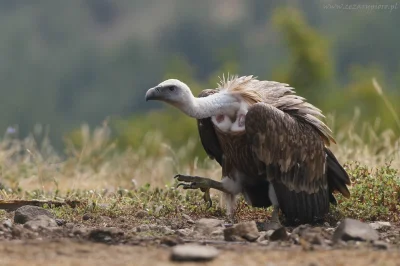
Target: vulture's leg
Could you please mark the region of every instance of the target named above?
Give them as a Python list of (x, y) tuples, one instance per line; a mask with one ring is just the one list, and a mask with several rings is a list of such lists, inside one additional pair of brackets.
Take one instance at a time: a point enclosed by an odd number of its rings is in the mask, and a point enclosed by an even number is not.
[(275, 195), (275, 190), (272, 183), (271, 183), (268, 190), (268, 194), (273, 206), (273, 210), (271, 220), (265, 223), (265, 229), (266, 231), (271, 230), (275, 230), (281, 227), (283, 227), (282, 226), (279, 219), (279, 205), (276, 194)]
[[(177, 185), (177, 187), (182, 186), (184, 190), (185, 189), (200, 189), (203, 193), (204, 191), (204, 199), (209, 205), (209, 209), (212, 205), (212, 201), (209, 192), (211, 188), (230, 194), (231, 194), (223, 185), (223, 183), (208, 178), (196, 176), (183, 175), (178, 174), (174, 178), (182, 182)], [(183, 183), (183, 182), (187, 182), (188, 183)]]

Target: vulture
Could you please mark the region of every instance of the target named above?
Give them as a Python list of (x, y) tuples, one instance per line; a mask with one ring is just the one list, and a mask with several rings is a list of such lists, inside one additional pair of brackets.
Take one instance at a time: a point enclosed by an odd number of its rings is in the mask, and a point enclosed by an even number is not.
[(329, 128), (319, 119), (324, 117), (320, 110), (295, 93), (294, 89), (287, 84), (273, 81), (260, 80), (252, 76), (229, 76), (220, 80), (217, 89), (205, 89), (196, 98), (186, 84), (176, 79), (169, 79), (146, 91), (145, 100), (159, 100), (174, 106), (190, 117), (196, 118), (201, 142), (209, 157), (216, 160), (222, 166), (222, 178), (221, 182), (205, 177), (182, 175), (175, 176), (184, 189), (201, 189), (205, 194), (204, 199), (210, 202), (209, 190), (213, 188), (224, 192), (227, 200), (227, 214), (233, 218), (237, 195), (242, 194), (248, 204), (255, 207), (267, 208), (273, 206), (271, 221), (279, 224), (279, 209), (284, 215), (286, 224), (292, 225), (321, 222), (329, 211), (330, 203), (337, 204), (333, 192), (339, 192), (345, 197), (350, 197), (350, 193), (346, 185), (350, 184), (349, 176), (329, 148), (330, 143), (336, 143)]

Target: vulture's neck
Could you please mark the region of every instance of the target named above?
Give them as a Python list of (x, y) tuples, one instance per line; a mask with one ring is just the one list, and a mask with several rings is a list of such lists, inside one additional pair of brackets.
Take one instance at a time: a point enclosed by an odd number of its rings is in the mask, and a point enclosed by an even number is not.
[(240, 101), (235, 97), (229, 94), (225, 93), (218, 93), (205, 97), (197, 98), (192, 96), (191, 100), (188, 101), (179, 107), (183, 112), (192, 117), (198, 119), (206, 118), (218, 115), (224, 115), (233, 116), (237, 111), (240, 107)]

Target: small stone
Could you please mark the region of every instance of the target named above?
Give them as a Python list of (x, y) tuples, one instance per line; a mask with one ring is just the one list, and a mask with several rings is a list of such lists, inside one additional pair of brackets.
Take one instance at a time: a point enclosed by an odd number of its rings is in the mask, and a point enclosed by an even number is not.
[(267, 232), (263, 231), (259, 233), (259, 239), (258, 237), (257, 242), (259, 242), (259, 243), (263, 241), (268, 240)]
[(143, 224), (145, 225), (140, 225), (136, 227), (136, 232), (145, 232), (150, 230), (150, 229), (149, 225), (147, 225)]
[(138, 210), (140, 211), (136, 212), (135, 217), (141, 219), (142, 219), (149, 216), (148, 212), (144, 210)]
[(269, 240), (269, 238), (274, 232), (274, 230), (270, 230), (266, 231), (266, 238), (268, 238)]
[(199, 233), (204, 235), (208, 235), (214, 231), (219, 227), (222, 228), (224, 221), (222, 220), (216, 219), (202, 218), (196, 222), (194, 230), (195, 231)]
[(157, 231), (158, 231), (163, 234), (168, 235), (176, 234), (174, 233), (176, 232), (167, 226), (160, 226)]
[(360, 241), (374, 241), (379, 239), (379, 235), (376, 230), (372, 228), (367, 224), (357, 220), (346, 218), (340, 224), (335, 231), (333, 235), (332, 239), (334, 243), (338, 242), (340, 240), (347, 241), (351, 240)]
[(182, 214), (182, 217), (187, 220), (187, 223), (191, 224), (195, 224), (195, 223), (191, 218), (190, 216), (186, 214)]
[(66, 221), (62, 219), (55, 219), (56, 222), (58, 226), (62, 226), (66, 224)]
[(283, 227), (280, 228), (276, 230), (269, 236), (269, 240), (272, 241), (284, 241), (288, 239), (289, 237), (289, 236), (285, 228)]
[(213, 237), (223, 237), (224, 235), (224, 229), (220, 228), (218, 228), (218, 229), (212, 232), (211, 232), (210, 236)]
[(376, 222), (374, 222), (369, 224), (372, 228), (376, 230), (380, 230), (385, 231), (391, 228), (391, 224), (390, 222), (378, 221)]
[(86, 235), (88, 230), (85, 228), (81, 227), (77, 227), (73, 229), (72, 234), (75, 235), (82, 235), (80, 236)]
[(295, 234), (300, 235), (305, 231), (311, 227), (309, 224), (303, 224), (299, 226), (294, 229), (293, 228), (292, 234)]
[(161, 239), (160, 244), (166, 245), (169, 246), (175, 246), (179, 244), (183, 244), (184, 242), (181, 238), (174, 236), (167, 236), (162, 238)]
[(111, 222), (112, 220), (110, 217), (106, 216), (102, 216), (100, 217), (102, 221), (102, 222), (107, 223)]
[(184, 229), (179, 229), (174, 232), (179, 236), (184, 237), (185, 237), (189, 236), (193, 231), (190, 229), (186, 228)]
[(389, 249), (389, 244), (383, 241), (380, 241), (378, 240), (373, 242), (373, 247), (374, 247), (381, 250), (385, 250)]
[(69, 223), (71, 222), (65, 224), (65, 226), (66, 228), (71, 229), (74, 227), (74, 223)]
[(192, 244), (187, 244), (189, 245), (178, 245), (173, 247), (172, 250), (171, 256), (171, 260), (176, 261), (209, 261), (213, 259), (217, 256), (218, 256), (219, 252), (215, 247), (209, 246), (196, 245)]
[(85, 213), (82, 217), (82, 220), (86, 221), (90, 219), (91, 219), (91, 215), (89, 213)]
[(9, 219), (7, 219), (3, 221), (2, 224), (5, 228), (11, 229), (13, 225), (11, 220)]
[(97, 242), (108, 243), (124, 235), (124, 232), (119, 230), (115, 228), (109, 227), (111, 228), (100, 228), (90, 231), (88, 238), (93, 241)]
[(257, 242), (261, 245), (265, 246), (269, 245), (269, 240), (264, 240)]
[(57, 227), (57, 224), (55, 220), (45, 215), (39, 215), (33, 220), (31, 220), (27, 222), (24, 224), (24, 228), (29, 229), (33, 231), (36, 231), (41, 228), (45, 228), (47, 229)]
[(250, 242), (253, 242), (257, 240), (259, 236), (257, 225), (254, 221), (250, 221), (252, 222), (248, 222), (240, 223), (231, 227), (227, 228), (224, 229), (224, 239), (227, 241), (235, 241), (239, 239), (237, 238), (241, 238), (246, 240)]
[(24, 224), (29, 221), (34, 219), (40, 215), (44, 215), (54, 219), (54, 215), (49, 211), (45, 209), (35, 206), (31, 206), (27, 205), (19, 208), (15, 211), (14, 220), (15, 223)]
[(292, 231), (292, 237), (296, 235), (298, 235), (300, 239), (298, 239), (298, 241), (303, 240), (311, 244), (318, 245), (323, 245), (324, 241), (322, 235), (327, 233), (320, 227), (310, 227), (312, 226), (305, 224), (307, 225), (301, 225), (296, 228)]
[(282, 225), (277, 222), (271, 221), (267, 222), (265, 222), (264, 226), (264, 230), (267, 231), (272, 230), (276, 230), (282, 227)]

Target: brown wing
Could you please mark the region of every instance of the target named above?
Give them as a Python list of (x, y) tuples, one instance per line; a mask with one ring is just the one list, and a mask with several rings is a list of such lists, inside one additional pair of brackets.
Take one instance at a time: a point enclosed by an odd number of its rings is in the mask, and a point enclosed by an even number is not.
[[(345, 185), (333, 188), (329, 188), (335, 182), (328, 182), (327, 172), (332, 173), (334, 167), (337, 171), (340, 165), (331, 153), (327, 153), (324, 142), (315, 126), (307, 121), (289, 114), (266, 103), (257, 103), (250, 108), (246, 116), (246, 133), (249, 145), (251, 145), (255, 159), (265, 163), (267, 178), (274, 186), (280, 207), (284, 213), (289, 223), (301, 223), (314, 222), (321, 219), (329, 210), (329, 200), (335, 199), (329, 195), (334, 190), (348, 191)], [(347, 180), (345, 176), (342, 180), (335, 180), (340, 184)], [(329, 159), (327, 165), (327, 155)], [(339, 173), (341, 177), (344, 173)]]
[[(284, 184), (291, 190), (298, 192), (304, 191), (310, 193), (314, 193), (319, 191), (319, 189), (327, 187), (327, 181), (325, 177), (326, 167), (326, 157), (324, 149), (324, 144), (320, 136), (313, 126), (304, 121), (300, 121), (288, 114), (270, 105), (263, 103), (257, 103), (250, 108), (246, 116), (246, 132), (249, 141), (257, 158), (268, 166), (274, 166), (277, 172), (273, 175), (267, 177), (269, 181), (278, 181)], [(295, 175), (289, 174), (291, 172), (298, 172)]]
[[(216, 160), (222, 167), (222, 161), (223, 153), (214, 128), (211, 118), (206, 118), (197, 120), (198, 130), (200, 137), (200, 139), (204, 149), (210, 158)], [(208, 89), (209, 90), (204, 90), (200, 93), (198, 97), (206, 97), (215, 93), (218, 93), (218, 90)]]

